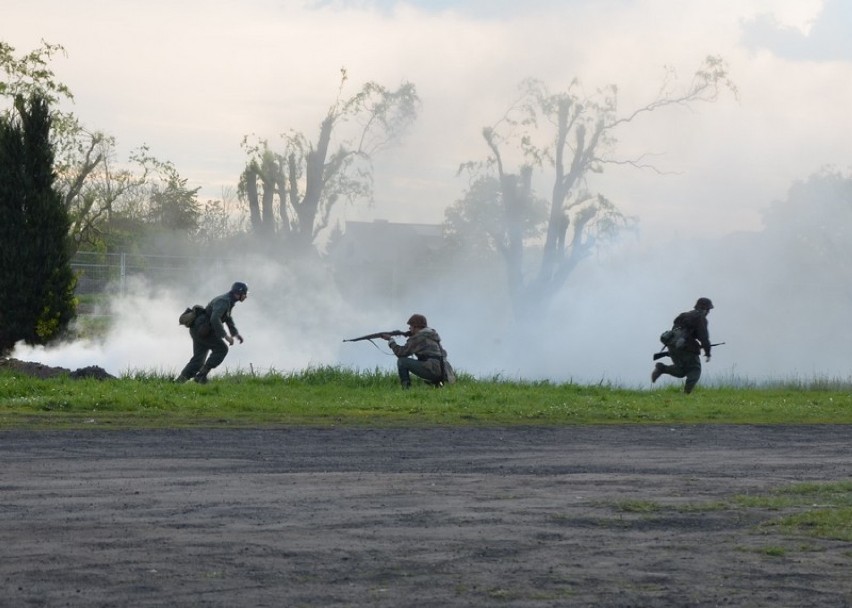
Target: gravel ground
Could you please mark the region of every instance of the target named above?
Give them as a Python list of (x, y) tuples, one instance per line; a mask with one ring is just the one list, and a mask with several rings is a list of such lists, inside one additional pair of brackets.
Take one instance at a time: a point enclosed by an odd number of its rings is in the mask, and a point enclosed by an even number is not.
[(766, 510), (736, 508), (725, 502), (736, 494), (762, 494), (800, 481), (838, 481), (852, 477), (851, 426), (616, 426), (501, 429), (313, 429), (148, 431), (0, 432), (0, 573), (2, 606), (270, 606), (417, 606), (793, 606), (848, 607), (852, 601), (852, 547), (847, 543), (784, 535), (758, 525), (778, 515)]

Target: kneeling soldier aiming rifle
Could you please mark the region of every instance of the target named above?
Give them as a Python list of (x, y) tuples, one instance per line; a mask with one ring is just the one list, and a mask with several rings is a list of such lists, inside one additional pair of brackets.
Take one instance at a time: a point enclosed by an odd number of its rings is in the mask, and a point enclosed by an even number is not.
[[(428, 327), (426, 317), (420, 314), (414, 314), (408, 319), (409, 331), (405, 332), (401, 331), (379, 332), (344, 341), (370, 340), (380, 338), (388, 341), (388, 345), (397, 357), (397, 367), (402, 389), (410, 389), (412, 373), (436, 387), (455, 382), (454, 370), (447, 359), (447, 352), (442, 348), (440, 336), (434, 329)], [(404, 336), (408, 338), (405, 344), (397, 344), (393, 338), (397, 336)]]

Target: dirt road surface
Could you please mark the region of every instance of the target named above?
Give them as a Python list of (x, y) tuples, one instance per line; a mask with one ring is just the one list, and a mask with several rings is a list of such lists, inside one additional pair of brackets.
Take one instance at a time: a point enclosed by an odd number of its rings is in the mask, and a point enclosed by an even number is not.
[(737, 507), (728, 502), (736, 494), (764, 494), (796, 482), (848, 480), (852, 476), (851, 427), (621, 426), (501, 429), (332, 429), (0, 432), (0, 605), (5, 606), (381, 607), (720, 606), (852, 606), (852, 548), (847, 542), (784, 536), (777, 528), (759, 525), (778, 515), (762, 509)]

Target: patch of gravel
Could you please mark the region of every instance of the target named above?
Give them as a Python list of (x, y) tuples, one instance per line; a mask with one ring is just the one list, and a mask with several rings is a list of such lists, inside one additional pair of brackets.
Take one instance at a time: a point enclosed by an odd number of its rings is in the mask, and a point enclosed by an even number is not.
[(852, 547), (845, 542), (784, 534), (770, 523), (779, 512), (738, 506), (730, 499), (739, 494), (765, 495), (794, 483), (847, 481), (852, 473), (851, 426), (638, 426), (519, 428), (180, 430), (0, 432), (0, 526), (2, 606), (161, 606), (472, 607), (652, 606), (849, 607), (852, 596)]

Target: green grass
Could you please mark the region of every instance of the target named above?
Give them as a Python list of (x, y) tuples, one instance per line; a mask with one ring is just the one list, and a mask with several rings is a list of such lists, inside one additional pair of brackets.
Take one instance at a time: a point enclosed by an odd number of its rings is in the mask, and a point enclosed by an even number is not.
[[(654, 518), (659, 516), (665, 518), (671, 513), (685, 514), (711, 512), (763, 512), (766, 518), (754, 528), (754, 532), (775, 539), (792, 539), (783, 545), (773, 544), (743, 549), (774, 557), (783, 557), (789, 554), (822, 550), (819, 545), (809, 542), (802, 544), (801, 539), (819, 539), (852, 543), (852, 479), (837, 481), (811, 482), (783, 486), (762, 494), (738, 495), (710, 503), (696, 503), (685, 505), (669, 505), (648, 500), (623, 500), (612, 503), (613, 510), (620, 517), (603, 521), (600, 525), (626, 525), (620, 518), (621, 514), (632, 514)], [(840, 554), (846, 557), (852, 557), (852, 550)]]
[(777, 530), (787, 535), (801, 535), (852, 542), (852, 480), (829, 483), (803, 483), (781, 488), (768, 495), (756, 496), (736, 496), (733, 501), (740, 506), (757, 507), (780, 511), (779, 516), (763, 524), (763, 528)]
[(675, 387), (648, 391), (566, 383), (478, 380), (464, 375), (452, 386), (437, 390), (417, 382), (409, 392), (400, 390), (395, 374), (381, 370), (361, 371), (329, 367), (317, 367), (290, 374), (272, 372), (261, 375), (244, 373), (214, 376), (207, 385), (172, 383), (168, 377), (144, 373), (127, 374), (117, 380), (75, 380), (65, 377), (41, 380), (5, 371), (0, 372), (0, 428), (25, 427), (67, 428), (96, 424), (122, 428), (210, 426), (355, 425), (360, 426), (511, 425), (682, 424), (720, 423), (741, 424), (852, 424), (852, 388), (834, 390), (799, 388), (700, 388), (687, 397)]

